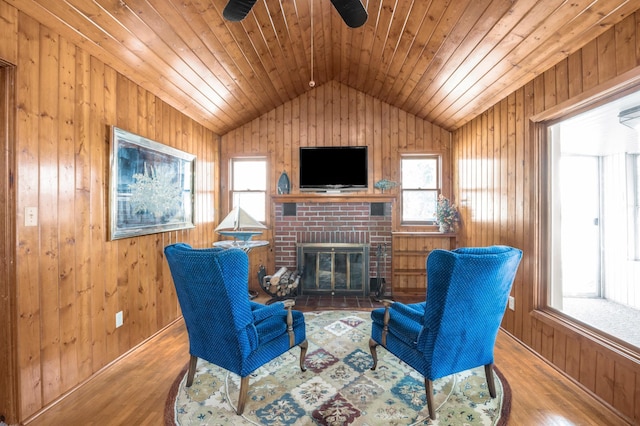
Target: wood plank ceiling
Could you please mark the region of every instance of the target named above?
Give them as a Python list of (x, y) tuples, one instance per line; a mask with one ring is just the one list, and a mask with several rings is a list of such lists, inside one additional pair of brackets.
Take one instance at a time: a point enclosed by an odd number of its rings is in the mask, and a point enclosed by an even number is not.
[(5, 0), (47, 25), (178, 109), (221, 135), (310, 90), (311, 78), (318, 86), (333, 79), (450, 130), (454, 130), (609, 28), (640, 7), (639, 0), (363, 0), (369, 16), (365, 26), (351, 30), (342, 21), (329, 0), (258, 0), (246, 19), (239, 23), (227, 22), (221, 17), (226, 0)]

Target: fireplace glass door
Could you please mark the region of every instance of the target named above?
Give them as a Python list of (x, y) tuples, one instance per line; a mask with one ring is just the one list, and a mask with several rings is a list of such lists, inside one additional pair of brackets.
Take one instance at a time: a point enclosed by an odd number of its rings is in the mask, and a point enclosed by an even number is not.
[(302, 272), (301, 283), (302, 294), (360, 295), (368, 295), (368, 246), (359, 244), (300, 244), (298, 248), (298, 257)]

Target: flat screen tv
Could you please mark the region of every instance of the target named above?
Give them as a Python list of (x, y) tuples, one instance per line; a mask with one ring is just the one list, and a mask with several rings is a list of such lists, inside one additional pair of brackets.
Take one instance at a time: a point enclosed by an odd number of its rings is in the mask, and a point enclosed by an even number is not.
[(368, 189), (368, 155), (366, 146), (345, 146), (343, 147), (300, 147), (299, 178), (300, 190), (321, 192), (354, 191)]

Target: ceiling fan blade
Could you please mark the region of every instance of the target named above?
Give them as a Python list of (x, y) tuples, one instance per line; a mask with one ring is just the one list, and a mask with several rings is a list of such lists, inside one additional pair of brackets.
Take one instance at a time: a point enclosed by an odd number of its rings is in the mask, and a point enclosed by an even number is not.
[(227, 20), (236, 22), (243, 20), (250, 11), (256, 2), (256, 0), (229, 0), (229, 1), (223, 11), (223, 17)]
[(333, 5), (347, 25), (352, 28), (357, 28), (361, 26), (366, 22), (368, 15), (360, 0), (331, 0)]

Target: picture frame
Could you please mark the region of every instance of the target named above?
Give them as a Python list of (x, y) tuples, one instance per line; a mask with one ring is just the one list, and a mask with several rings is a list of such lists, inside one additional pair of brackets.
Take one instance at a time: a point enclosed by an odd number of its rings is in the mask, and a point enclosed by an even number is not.
[(195, 164), (196, 156), (135, 134), (111, 125), (110, 130), (109, 198), (109, 239), (113, 240), (176, 230), (194, 228), (194, 200)]

